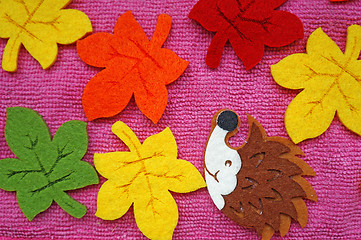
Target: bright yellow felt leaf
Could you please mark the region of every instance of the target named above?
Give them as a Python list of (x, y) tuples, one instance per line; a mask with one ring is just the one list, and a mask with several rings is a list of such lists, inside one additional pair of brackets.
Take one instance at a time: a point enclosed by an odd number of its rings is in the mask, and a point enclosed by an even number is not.
[(2, 64), (3, 69), (10, 72), (17, 71), (17, 63), (19, 51), (22, 43), (27, 50), (41, 65), (43, 69), (49, 68), (56, 60), (58, 52), (58, 48), (57, 43), (62, 44), (69, 44), (73, 43), (88, 33), (92, 32), (92, 28), (90, 20), (85, 14), (80, 11), (71, 9), (63, 10), (72, 0), (0, 0), (0, 38), (9, 38), (3, 53)]
[(347, 30), (347, 42), (344, 54), (335, 43), (319, 28), (312, 33), (309, 38), (307, 44), (307, 54), (294, 54), (285, 58), (275, 65), (271, 66), (271, 72), (276, 82), (283, 87), (293, 89), (304, 89), (290, 104), (287, 109), (285, 115), (285, 124), (288, 134), (296, 144), (306, 139), (317, 137), (327, 130), (337, 112), (342, 123), (348, 128), (361, 136), (361, 61), (357, 60), (359, 56), (361, 48), (361, 26), (357, 25), (351, 25)]
[[(138, 199), (134, 204), (134, 213), (137, 224), (142, 233), (146, 236), (151, 239), (172, 239), (173, 231), (177, 224), (178, 218), (178, 211), (176, 203), (169, 191), (163, 190), (163, 191), (159, 188), (155, 188), (155, 191), (151, 192), (147, 192), (144, 197)], [(154, 195), (155, 197), (151, 196)]]
[(169, 191), (184, 193), (190, 192), (206, 186), (205, 182), (198, 170), (190, 163), (184, 160), (177, 159), (177, 147), (175, 139), (170, 129), (166, 128), (161, 133), (148, 137), (142, 145), (132, 130), (124, 123), (119, 121), (112, 126), (112, 130), (129, 148), (130, 152), (113, 152), (101, 154), (95, 154), (94, 159), (95, 167), (101, 175), (108, 179), (101, 187), (98, 194), (96, 216), (106, 220), (111, 220), (119, 218), (124, 215), (134, 202), (134, 213), (137, 224), (139, 228), (145, 236), (151, 239), (171, 239), (178, 220), (178, 211), (176, 203)]
[(125, 186), (126, 187), (119, 187), (119, 184), (115, 181), (109, 180), (102, 185), (101, 190), (98, 195), (97, 213), (101, 212), (102, 214), (107, 216), (107, 220), (113, 220), (119, 218), (124, 215), (132, 204), (132, 199), (129, 193), (129, 187)]

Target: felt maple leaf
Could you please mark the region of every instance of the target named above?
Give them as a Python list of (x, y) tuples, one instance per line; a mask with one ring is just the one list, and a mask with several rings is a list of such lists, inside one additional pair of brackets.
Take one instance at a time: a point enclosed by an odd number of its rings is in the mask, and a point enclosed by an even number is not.
[(216, 32), (207, 51), (206, 64), (213, 69), (219, 66), (224, 46), (228, 40), (232, 46), (237, 55), (243, 62), (247, 70), (252, 68), (259, 63), (262, 58), (264, 51), (264, 45), (271, 47), (281, 47), (289, 44), (297, 39), (303, 38), (303, 26), (299, 18), (293, 14), (283, 11), (277, 11), (273, 10), (288, 0), (199, 0), (189, 14), (189, 18), (193, 19), (200, 23), (206, 30)]
[(106, 33), (96, 33), (78, 42), (77, 47), (80, 58), (86, 63), (93, 66), (106, 68), (89, 81), (84, 90), (82, 100), (85, 113), (88, 119), (92, 120), (97, 118), (114, 116), (123, 110), (127, 105), (134, 93), (135, 100), (141, 112), (155, 123), (157, 123), (162, 115), (166, 107), (168, 99), (168, 93), (165, 85), (175, 81), (185, 70), (188, 65), (188, 62), (178, 57), (175, 53), (168, 49), (161, 48), (165, 41), (169, 33), (171, 26), (171, 17), (165, 14), (161, 14), (158, 19), (155, 31), (151, 40), (149, 41), (142, 28), (137, 22), (130, 11), (119, 17), (114, 30), (114, 35)]
[(73, 43), (88, 33), (92, 32), (92, 27), (89, 18), (83, 13), (77, 10), (69, 9), (63, 10), (72, 0), (4, 0), (0, 2), (0, 38), (9, 38), (3, 53), (2, 66), (5, 71), (13, 72), (17, 70), (17, 59), (22, 44), (26, 49), (41, 65), (43, 69), (49, 68), (56, 60), (58, 52), (58, 48), (57, 43), (62, 44), (69, 44)]
[(96, 169), (101, 175), (108, 179), (101, 187), (98, 194), (96, 216), (106, 220), (113, 220), (122, 217), (128, 210), (130, 206), (134, 203), (134, 214), (138, 226), (144, 235), (151, 239), (171, 239), (175, 227), (178, 221), (178, 211), (176, 203), (169, 191), (184, 193), (190, 192), (206, 186), (203, 178), (196, 168), (188, 161), (177, 159), (177, 147), (175, 139), (170, 129), (167, 128), (160, 133), (149, 137), (141, 144), (135, 134), (125, 123), (118, 121), (112, 126), (112, 130), (129, 148), (131, 152), (114, 152), (102, 154), (94, 154), (94, 160)]
[(87, 211), (86, 207), (69, 196), (65, 191), (81, 188), (89, 185), (98, 183), (98, 177), (96, 172), (90, 164), (81, 160), (87, 150), (88, 141), (86, 127), (86, 123), (74, 120), (64, 123), (57, 131), (52, 139), (47, 126), (41, 116), (31, 109), (19, 107), (7, 108), (7, 119), (5, 129), (5, 135), (6, 141), (12, 151), (18, 158), (9, 158), (0, 160), (0, 188), (9, 191), (16, 191), (19, 206), (26, 217), (31, 221), (37, 214), (48, 209), (54, 200), (65, 211), (74, 217), (81, 218)]
[(303, 89), (289, 105), (285, 114), (285, 125), (288, 133), (292, 140), (297, 143), (309, 138), (313, 138), (318, 136), (325, 132), (330, 125), (337, 111), (339, 119), (348, 128), (361, 136), (361, 61), (357, 60), (359, 56), (361, 48), (361, 27), (358, 25), (351, 25), (347, 31), (347, 44), (344, 54), (339, 48), (320, 28), (314, 31), (310, 36), (307, 43), (307, 54), (294, 54), (287, 57), (271, 67), (271, 72), (276, 82), (281, 86), (292, 89)]

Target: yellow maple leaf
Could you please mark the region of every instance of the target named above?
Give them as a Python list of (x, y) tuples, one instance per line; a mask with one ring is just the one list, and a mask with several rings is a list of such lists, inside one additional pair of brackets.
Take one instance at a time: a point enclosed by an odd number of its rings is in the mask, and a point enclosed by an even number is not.
[(57, 43), (62, 44), (69, 44), (73, 43), (88, 33), (92, 32), (92, 28), (90, 20), (83, 12), (72, 9), (61, 9), (68, 5), (73, 0), (0, 0), (0, 38), (9, 38), (8, 42), (3, 53), (2, 66), (5, 71), (13, 72), (17, 70), (17, 66), (18, 54), (22, 43), (27, 50), (41, 65), (43, 69), (49, 68), (56, 60), (58, 49)]
[(176, 203), (169, 191), (184, 193), (190, 192), (206, 186), (205, 182), (198, 170), (188, 161), (177, 159), (177, 147), (175, 139), (171, 131), (168, 127), (160, 133), (149, 137), (141, 144), (135, 134), (125, 123), (118, 121), (112, 126), (112, 130), (128, 147), (131, 152), (113, 152), (101, 154), (97, 153), (94, 156), (94, 161), (97, 171), (103, 176), (108, 179), (101, 187), (98, 194), (96, 216), (106, 220), (113, 220), (122, 217), (128, 210), (130, 206), (134, 203), (134, 214), (138, 226), (144, 235), (151, 239), (171, 239), (178, 220), (178, 211)]
[(319, 28), (312, 33), (309, 38), (307, 44), (307, 54), (294, 54), (285, 58), (275, 65), (271, 66), (271, 72), (276, 82), (283, 87), (293, 89), (303, 89), (288, 106), (285, 115), (285, 125), (288, 133), (292, 140), (297, 143), (309, 138), (313, 138), (318, 136), (325, 132), (331, 123), (337, 110), (339, 119), (348, 128), (361, 136), (361, 61), (357, 60), (359, 56), (361, 48), (361, 26), (357, 25), (351, 25), (347, 30), (347, 42), (344, 54), (335, 43)]

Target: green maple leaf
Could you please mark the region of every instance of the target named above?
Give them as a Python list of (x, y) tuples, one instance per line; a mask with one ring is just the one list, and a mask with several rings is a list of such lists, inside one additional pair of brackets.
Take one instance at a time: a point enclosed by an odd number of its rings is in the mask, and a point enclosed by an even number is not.
[(0, 188), (9, 191), (16, 191), (19, 206), (26, 217), (31, 221), (37, 214), (48, 209), (54, 200), (61, 208), (71, 215), (77, 218), (81, 218), (85, 214), (87, 210), (85, 206), (69, 196), (65, 191), (81, 188), (93, 184), (97, 184), (99, 180), (97, 174), (92, 166), (88, 163), (81, 160), (87, 150), (88, 140), (85, 122), (75, 120), (64, 123), (57, 131), (52, 140), (48, 127), (41, 116), (31, 109), (19, 107), (7, 108), (7, 120), (5, 128), (5, 138), (11, 150), (19, 158), (9, 158), (0, 160)]

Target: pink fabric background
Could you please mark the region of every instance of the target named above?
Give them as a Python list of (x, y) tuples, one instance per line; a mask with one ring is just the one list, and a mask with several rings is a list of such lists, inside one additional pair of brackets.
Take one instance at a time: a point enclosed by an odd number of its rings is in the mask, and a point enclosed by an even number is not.
[[(361, 1), (357, 0), (337, 4), (324, 0), (289, 0), (279, 9), (289, 11), (297, 15), (304, 24), (305, 38), (283, 48), (266, 48), (262, 61), (248, 73), (228, 43), (226, 45), (220, 66), (215, 71), (205, 65), (205, 54), (214, 34), (207, 31), (186, 16), (197, 0), (129, 0), (125, 1), (103, 0), (75, 0), (68, 7), (84, 11), (92, 21), (94, 32), (111, 32), (118, 17), (130, 9), (149, 37), (153, 34), (158, 14), (166, 13), (173, 17), (172, 31), (164, 46), (190, 62), (189, 67), (179, 79), (168, 86), (169, 100), (165, 113), (157, 125), (152, 124), (138, 109), (133, 99), (123, 112), (112, 118), (98, 120), (88, 123), (89, 147), (84, 160), (93, 163), (94, 152), (126, 151), (126, 147), (110, 130), (113, 123), (120, 120), (129, 125), (142, 141), (147, 137), (161, 131), (168, 125), (175, 136), (179, 149), (179, 158), (189, 160), (203, 174), (203, 152), (210, 129), (210, 122), (214, 113), (221, 108), (231, 108), (239, 114), (242, 122), (241, 131), (231, 142), (236, 146), (240, 146), (248, 131), (245, 114), (250, 113), (264, 126), (268, 134), (288, 137), (284, 125), (284, 113), (288, 105), (298, 92), (282, 88), (275, 83), (270, 73), (270, 66), (292, 53), (303, 52), (309, 35), (320, 26), (344, 50), (346, 39), (346, 28), (352, 24), (361, 24)], [(305, 141), (299, 145), (306, 154), (306, 161), (317, 173), (316, 177), (308, 178), (318, 194), (318, 203), (306, 201), (309, 211), (309, 222), (304, 229), (293, 222), (289, 232), (284, 239), (361, 239), (361, 138), (344, 127), (336, 117), (325, 134), (315, 139)], [(5, 142), (4, 133), (7, 107), (20, 106), (32, 108), (43, 115), (53, 134), (63, 122), (75, 119), (86, 121), (81, 102), (81, 94), (86, 84), (100, 69), (88, 66), (79, 59), (75, 45), (59, 46), (58, 60), (53, 67), (46, 71), (22, 48), (19, 57), (19, 69), (15, 74), (0, 70), (0, 159), (14, 156)], [(114, 221), (105, 221), (95, 217), (97, 192), (105, 179), (100, 177), (101, 184), (69, 192), (71, 196), (88, 206), (88, 212), (83, 219), (75, 219), (54, 204), (45, 212), (40, 214), (30, 223), (18, 207), (15, 192), (0, 191), (0, 238), (36, 238), (145, 239), (135, 224), (132, 208), (124, 217)], [(179, 208), (179, 221), (174, 233), (174, 239), (257, 239), (255, 231), (238, 226), (217, 210), (205, 188), (189, 194), (173, 194)], [(0, 54), (8, 41), (0, 38)], [(274, 239), (281, 238), (276, 234)]]

